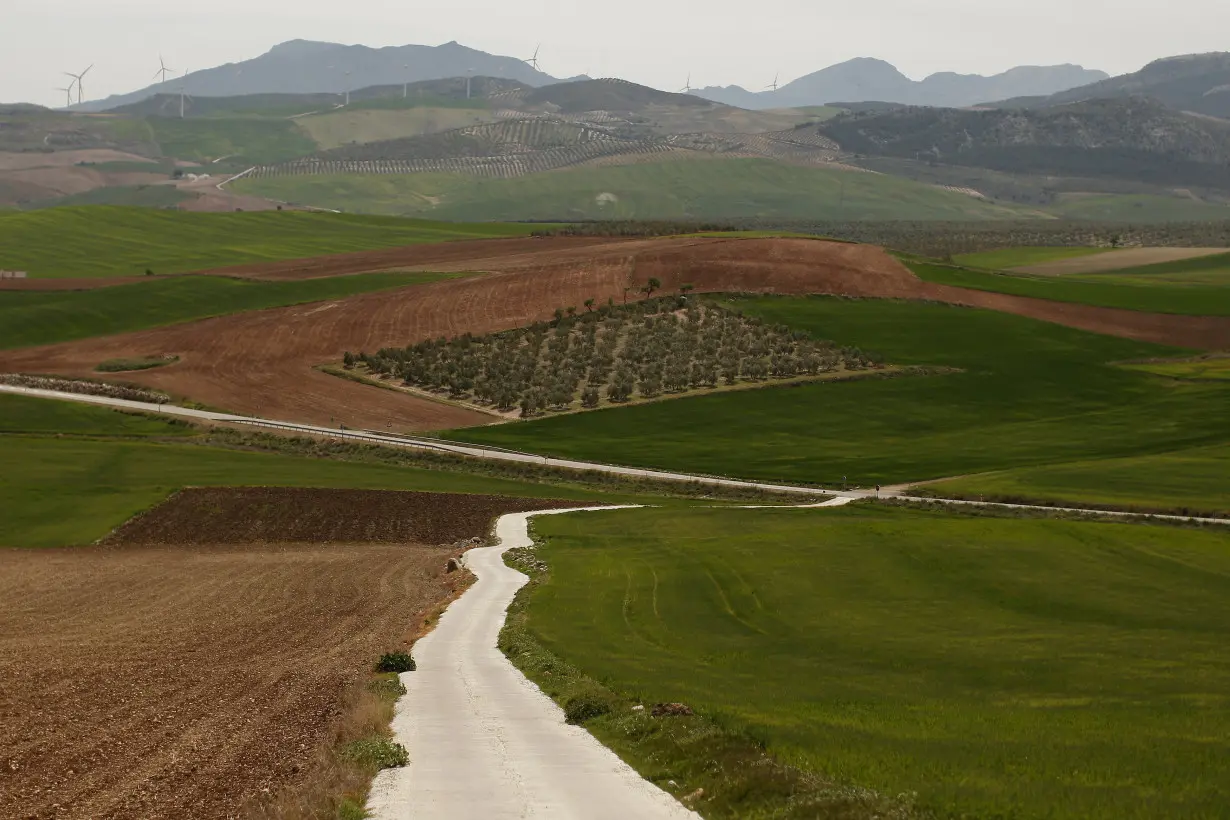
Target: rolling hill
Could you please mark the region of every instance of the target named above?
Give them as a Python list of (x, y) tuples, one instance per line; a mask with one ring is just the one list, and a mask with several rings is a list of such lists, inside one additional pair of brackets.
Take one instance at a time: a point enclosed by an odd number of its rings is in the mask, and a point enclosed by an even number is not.
[(950, 165), (983, 167), (1000, 171), (1094, 178), (1107, 177), (1168, 186), (1189, 186), (1230, 190), (1230, 123), (1176, 112), (1150, 100), (1135, 98), (1097, 100), (1037, 110), (971, 110), (911, 108), (842, 116), (821, 125), (820, 130), (848, 152), (873, 156), (902, 158)]
[(1049, 96), (1007, 100), (999, 105), (1003, 107), (1044, 108), (1090, 100), (1147, 97), (1172, 109), (1222, 118), (1230, 118), (1230, 51), (1172, 57), (1154, 61), (1137, 72), (1062, 91)]

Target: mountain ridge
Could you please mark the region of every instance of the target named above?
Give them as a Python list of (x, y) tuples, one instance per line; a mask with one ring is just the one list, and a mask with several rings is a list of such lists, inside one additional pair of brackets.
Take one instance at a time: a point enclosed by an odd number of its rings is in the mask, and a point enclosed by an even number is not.
[[(202, 70), (124, 94), (73, 106), (72, 110), (95, 112), (131, 105), (158, 94), (178, 94), (182, 88), (188, 95), (218, 97), (262, 94), (343, 93), (361, 88), (462, 77), (471, 74), (519, 82), (532, 87), (540, 87), (583, 77), (558, 78), (537, 69), (521, 58), (490, 54), (453, 41), (436, 46), (414, 45), (374, 47), (298, 39), (279, 43), (255, 58)], [(750, 92), (738, 86), (692, 90), (699, 97), (750, 110), (817, 105), (839, 100), (850, 101), (878, 100), (906, 104), (965, 106), (984, 100), (1026, 96), (1043, 96), (1109, 77), (1103, 72), (1091, 71), (1078, 66), (1018, 67), (991, 77), (942, 72), (914, 82), (887, 61), (864, 57), (830, 66), (797, 79), (771, 92)]]
[[(752, 92), (737, 86), (702, 88), (694, 92), (699, 96), (743, 108), (758, 109), (823, 105), (841, 101), (850, 102), (871, 101), (940, 107), (968, 107), (987, 100), (1031, 96), (1045, 96), (1111, 78), (1106, 73), (1071, 64), (1052, 66), (1019, 66), (992, 76), (939, 72), (918, 81), (912, 80), (887, 61), (864, 57), (845, 61), (797, 79), (775, 90)], [(1016, 89), (1008, 94), (998, 93), (1007, 89)]]
[(510, 80), (536, 87), (563, 81), (532, 67), (523, 60), (508, 56), (494, 55), (464, 46), (454, 41), (437, 46), (407, 45), (375, 48), (361, 45), (346, 45), (305, 40), (293, 40), (276, 45), (257, 58), (193, 72), (186, 76), (151, 85), (139, 90), (73, 106), (73, 110), (96, 112), (131, 105), (158, 94), (179, 94), (181, 87), (190, 95), (219, 97), (264, 94), (344, 93), (349, 90), (460, 77), (470, 74)]
[(1130, 97), (1149, 97), (1173, 109), (1230, 120), (1230, 52), (1211, 52), (1202, 54), (1179, 55), (1155, 60), (1136, 72), (1034, 98), (1008, 98), (995, 105), (1007, 108), (1044, 108), (1099, 99), (1112, 99)]

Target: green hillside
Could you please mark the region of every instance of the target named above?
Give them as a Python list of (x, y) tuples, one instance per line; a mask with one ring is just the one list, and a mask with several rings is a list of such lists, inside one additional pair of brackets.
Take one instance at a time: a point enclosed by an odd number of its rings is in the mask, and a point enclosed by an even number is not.
[(290, 176), (243, 180), (233, 186), (237, 192), (344, 210), (415, 215), (464, 220), (539, 219), (724, 219), (728, 218), (958, 220), (998, 219), (1032, 215), (938, 188), (883, 175), (798, 166), (762, 159), (696, 160), (568, 169), (510, 179), (493, 179), (457, 174)]
[(235, 164), (250, 165), (282, 162), (313, 154), (318, 146), (294, 121), (282, 119), (231, 118), (225, 119), (187, 119), (150, 117), (148, 121), (164, 155), (208, 164), (225, 157)]
[(526, 235), (534, 226), (506, 225), (457, 225), (383, 217), (297, 212), (195, 213), (115, 207), (84, 207), (36, 211), (0, 219), (0, 268), (26, 270), (33, 277), (126, 276), (190, 272), (224, 266), (440, 241)]

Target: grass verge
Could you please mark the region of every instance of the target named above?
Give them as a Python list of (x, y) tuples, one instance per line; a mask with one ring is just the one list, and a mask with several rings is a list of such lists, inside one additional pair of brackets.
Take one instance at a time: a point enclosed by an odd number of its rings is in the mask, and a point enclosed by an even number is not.
[(407, 765), (408, 757), (405, 748), (392, 741), (389, 727), (393, 717), (396, 701), (407, 691), (396, 674), (375, 674), (365, 681), (352, 687), (343, 703), (331, 737), (317, 752), (300, 783), (260, 800), (254, 800), (244, 807), (243, 816), (255, 820), (360, 820), (368, 816), (364, 807), (371, 781), (380, 770)]

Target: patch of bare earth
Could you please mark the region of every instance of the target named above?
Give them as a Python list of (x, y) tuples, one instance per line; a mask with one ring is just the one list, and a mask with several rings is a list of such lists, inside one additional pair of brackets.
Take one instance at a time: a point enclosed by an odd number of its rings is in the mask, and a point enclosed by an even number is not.
[(550, 318), (556, 308), (637, 298), (637, 288), (657, 277), (667, 294), (688, 283), (698, 292), (737, 292), (798, 295), (815, 294), (936, 301), (1007, 312), (1105, 334), (1198, 349), (1230, 349), (1230, 318), (1165, 315), (1042, 300), (926, 283), (878, 247), (802, 239), (675, 238), (623, 240), (563, 237), (448, 243), (225, 269), (215, 273), (273, 279), (343, 274), (383, 268), (490, 272), (483, 276), (442, 281), (350, 297), (324, 313), (313, 306), (298, 306), (226, 316), (146, 331), (23, 350), (0, 351), (0, 371), (89, 376), (100, 360), (152, 355), (179, 356), (177, 364), (128, 375), (128, 380), (214, 406), (271, 418), (403, 432), (489, 424), (488, 414), (336, 378), (312, 368), (340, 360), (345, 351), (371, 351), (430, 339), (505, 330)]
[(432, 545), (485, 535), (495, 515), (568, 503), (492, 497), (301, 490), (188, 490), (115, 534), (107, 546), (49, 550), (0, 550), (0, 782), (0, 817), (13, 818), (225, 818), (310, 788), (348, 706), (348, 697), (367, 677), (378, 654), (402, 646), (459, 587), (459, 575), (444, 572), (454, 547)]
[(1230, 253), (1230, 248), (1175, 248), (1157, 247), (1153, 248), (1134, 248), (1060, 260), (1041, 264), (1014, 268), (1013, 272), (1047, 275), (1057, 275), (1107, 272), (1137, 267)]

